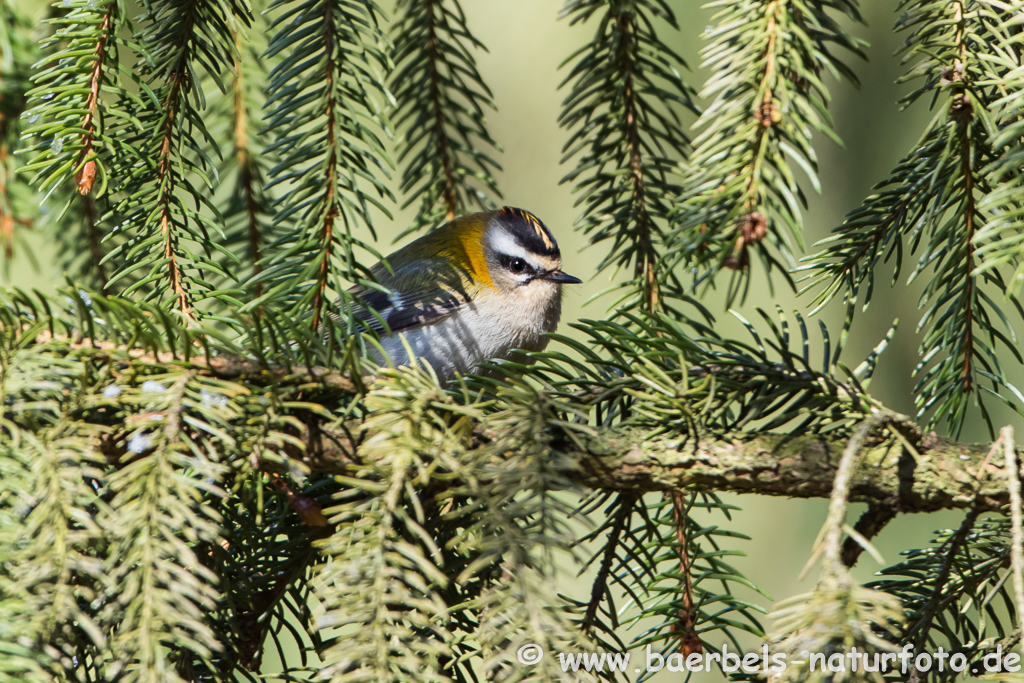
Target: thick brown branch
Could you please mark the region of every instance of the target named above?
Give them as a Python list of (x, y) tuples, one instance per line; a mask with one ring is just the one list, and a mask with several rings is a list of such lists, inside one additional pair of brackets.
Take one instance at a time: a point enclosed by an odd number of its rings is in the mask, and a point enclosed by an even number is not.
[[(840, 438), (751, 433), (730, 439), (668, 439), (646, 440), (644, 430), (637, 428), (618, 431), (605, 430), (582, 441), (556, 438), (552, 445), (574, 456), (578, 466), (571, 477), (588, 487), (638, 492), (678, 490), (687, 487), (713, 490), (801, 498), (829, 498), (837, 466), (846, 441)], [(919, 458), (912, 455), (895, 442), (877, 443), (864, 450), (858, 468), (851, 482), (849, 501), (886, 505), (900, 512), (926, 512), (944, 509), (972, 508), (981, 511), (999, 511), (1009, 502), (1004, 471), (986, 460), (991, 444), (963, 444), (929, 434), (916, 446)], [(321, 448), (301, 456), (314, 471), (343, 473), (351, 462), (352, 446), (347, 436), (326, 434)], [(494, 435), (479, 433), (480, 440), (490, 440)]]
[[(838, 462), (846, 441), (838, 438), (753, 434), (728, 440), (707, 439), (682, 441), (662, 440), (645, 444), (639, 429), (592, 438), (583, 452), (577, 451), (581, 467), (578, 479), (591, 486), (616, 489), (661, 490), (692, 486), (724, 491), (807, 498), (829, 498)], [(861, 462), (851, 484), (849, 501), (887, 504), (903, 512), (921, 512), (955, 508), (1000, 509), (1009, 502), (1003, 470), (985, 461), (990, 444), (961, 444), (931, 434), (917, 446), (920, 457), (916, 458), (894, 443), (875, 446), (863, 452)]]

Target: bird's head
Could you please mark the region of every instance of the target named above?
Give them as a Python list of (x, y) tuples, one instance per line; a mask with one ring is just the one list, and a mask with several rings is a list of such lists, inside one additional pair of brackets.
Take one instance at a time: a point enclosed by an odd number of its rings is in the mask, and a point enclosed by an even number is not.
[(520, 300), (536, 299), (557, 293), (560, 289), (560, 285), (581, 283), (580, 279), (565, 273), (561, 270), (561, 257), (557, 242), (547, 227), (531, 213), (520, 209), (506, 207), (488, 214), (482, 237), (484, 254), (493, 286), (503, 295), (515, 297)]

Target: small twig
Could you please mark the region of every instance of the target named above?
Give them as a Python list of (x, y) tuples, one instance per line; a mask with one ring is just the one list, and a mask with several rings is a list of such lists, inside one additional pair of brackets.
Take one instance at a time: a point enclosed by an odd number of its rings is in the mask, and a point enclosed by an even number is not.
[(1004, 448), (1010, 503), (1012, 532), (1011, 553), (1011, 567), (1017, 612), (1018, 628), (1021, 634), (1022, 649), (1024, 649), (1024, 530), (1022, 530), (1022, 516), (1021, 485), (1015, 447), (1014, 431), (1011, 426), (1001, 428), (1000, 437)]
[(621, 88), (623, 104), (623, 138), (628, 146), (629, 175), (632, 187), (631, 205), (636, 227), (635, 237), (637, 253), (634, 269), (635, 276), (641, 283), (645, 309), (649, 312), (654, 312), (660, 308), (656, 254), (653, 240), (656, 228), (648, 208), (647, 186), (644, 174), (644, 145), (640, 135), (642, 114), (638, 109), (638, 98), (635, 76), (636, 67), (633, 53), (635, 37), (631, 36), (631, 31), (635, 35), (638, 20), (633, 12), (621, 9), (617, 13), (618, 26), (621, 33), (617, 53), (619, 72), (623, 80)]
[(693, 494), (677, 491), (665, 494), (672, 503), (674, 522), (678, 547), (679, 569), (684, 585), (680, 612), (675, 616), (672, 630), (681, 631), (679, 651), (685, 656), (703, 651), (703, 643), (696, 627), (697, 616), (693, 590), (693, 580), (686, 528), (687, 523), (686, 500)]
[[(248, 110), (246, 101), (245, 64), (243, 57), (242, 31), (235, 27), (232, 31), (236, 50), (235, 65), (235, 76), (233, 82), (234, 136), (235, 153), (238, 167), (238, 184), (245, 199), (246, 209), (246, 220), (249, 248), (249, 259), (252, 265), (254, 276), (259, 276), (263, 270), (261, 248), (262, 238), (259, 225), (259, 208), (257, 196), (258, 170), (248, 144)], [(256, 299), (263, 295), (263, 284), (258, 279), (253, 290)], [(262, 310), (258, 307), (255, 312), (258, 317)]]
[[(619, 547), (619, 539), (631, 519), (636, 500), (635, 495), (627, 494), (622, 496), (620, 505), (614, 516), (614, 521), (608, 536), (600, 567), (592, 585), (591, 595), (580, 629), (585, 634), (589, 634), (594, 622), (600, 604), (609, 593), (607, 582)], [(615, 620), (615, 615), (612, 611), (612, 619)], [(617, 627), (617, 623), (613, 623), (612, 627)]]
[(917, 629), (921, 629), (914, 642), (916, 650), (921, 651), (931, 627), (931, 622), (943, 598), (943, 588), (949, 577), (957, 554), (973, 528), (979, 514), (979, 510), (971, 509), (967, 514), (957, 531), (946, 543), (948, 547), (943, 563), (933, 585), (927, 605), (921, 612), (921, 616), (906, 632), (907, 637)]
[(289, 505), (305, 525), (315, 527), (325, 527), (330, 523), (322, 511), (322, 508), (318, 502), (307, 496), (295, 493), (284, 479), (278, 474), (270, 472), (268, 476), (270, 483), (285, 496)]
[[(869, 540), (876, 536), (885, 526), (897, 516), (897, 509), (890, 504), (871, 504), (859, 519), (853, 529), (865, 539)], [(851, 536), (846, 539), (843, 546), (841, 556), (843, 565), (849, 568), (854, 566), (865, 548), (859, 540)]]
[(324, 188), (322, 223), (323, 228), (319, 241), (322, 246), (321, 259), (315, 282), (315, 292), (312, 308), (311, 329), (318, 330), (322, 320), (331, 271), (331, 263), (333, 256), (333, 233), (336, 220), (340, 213), (337, 191), (337, 177), (339, 161), (339, 144), (335, 108), (337, 98), (335, 72), (335, 45), (337, 38), (334, 32), (332, 14), (335, 10), (332, 2), (324, 2), (324, 58), (326, 104), (325, 111), (326, 151), (326, 160), (324, 165), (327, 170)]
[(858, 456), (866, 441), (873, 433), (896, 420), (899, 416), (888, 411), (881, 411), (872, 415), (859, 424), (847, 445), (836, 471), (828, 516), (825, 523), (824, 556), (826, 571), (843, 568), (841, 542), (851, 480), (856, 466)]

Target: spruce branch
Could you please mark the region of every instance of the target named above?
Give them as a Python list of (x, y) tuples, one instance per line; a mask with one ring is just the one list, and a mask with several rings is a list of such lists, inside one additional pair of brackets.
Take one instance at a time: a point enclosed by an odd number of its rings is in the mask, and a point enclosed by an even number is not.
[[(72, 194), (90, 195), (97, 180), (96, 196), (103, 195), (108, 183), (111, 142), (103, 126), (110, 107), (101, 95), (103, 91), (119, 93), (117, 72), (118, 44), (116, 33), (124, 28), (126, 12), (122, 0), (106, 0), (100, 3), (72, 0), (60, 3), (57, 12), (47, 22), (56, 29), (43, 43), (43, 49), (53, 53), (48, 65), (33, 75), (33, 88), (28, 94), (33, 105), (28, 114), (29, 125), (25, 135), (36, 138), (31, 161), (25, 165), (25, 173), (32, 173), (40, 190), (47, 193), (63, 183), (75, 186)], [(81, 59), (83, 51), (89, 55)]]
[[(586, 362), (573, 359), (556, 348), (538, 355), (533, 377), (551, 385), (565, 415), (545, 425), (529, 420), (540, 431), (550, 430), (558, 451), (582, 467), (573, 478), (601, 488), (661, 491), (700, 485), (727, 490), (816, 497), (830, 492), (834, 467), (825, 455), (839, 451), (851, 427), (881, 407), (863, 392), (880, 347), (842, 383), (833, 376), (837, 355), (826, 342), (822, 371), (812, 370), (804, 328), (795, 336), (787, 324), (773, 327), (767, 339), (751, 328), (753, 344), (717, 339), (699, 320), (690, 323), (705, 335), (698, 344), (681, 325), (634, 317), (630, 326), (654, 325), (641, 334), (619, 323), (589, 321), (582, 326), (593, 337), (589, 345), (565, 340)], [(17, 294), (0, 309), (3, 335), (15, 350), (26, 346), (47, 357), (115, 363), (121, 373), (145, 366), (187, 368), (206, 376), (251, 387), (257, 396), (269, 389), (282, 404), (269, 403), (258, 411), (282, 420), (294, 409), (288, 405), (301, 393), (325, 405), (348, 406), (366, 381), (325, 367), (331, 349), (318, 334), (301, 325), (294, 330), (308, 336), (296, 346), (273, 343), (284, 333), (286, 316), (267, 315), (252, 331), (242, 326), (235, 341), (206, 326), (181, 329), (161, 308), (95, 295), (86, 302), (76, 290), (71, 292), (77, 306), (68, 313), (46, 300)], [(907, 431), (918, 452), (934, 456), (916, 461), (913, 476), (900, 469), (899, 454), (904, 442), (874, 446), (853, 488), (853, 500), (895, 502), (908, 511), (976, 506), (992, 510), (1007, 502), (1005, 485), (980, 466), (988, 446), (959, 444), (930, 435), (922, 439)], [(270, 448), (269, 461), (298, 460), (317, 471), (344, 474), (360, 439), (346, 422), (325, 421), (319, 409), (310, 409), (308, 422), (294, 422), (295, 438), (317, 440), (308, 451), (287, 449), (288, 440)], [(597, 431), (576, 431), (567, 425), (592, 420)], [(494, 440), (487, 427), (474, 427), (475, 439)], [(610, 373), (617, 382), (598, 391), (597, 381)], [(796, 340), (797, 352), (787, 350)]]
[(51, 203), (61, 205), (52, 226), (59, 245), (59, 257), (66, 272), (81, 284), (106, 292), (110, 264), (105, 261), (113, 236), (102, 226), (114, 144), (106, 129), (107, 121), (117, 116), (116, 109), (103, 94), (122, 96), (118, 65), (118, 47), (124, 43), (116, 36), (126, 25), (126, 10), (121, 0), (110, 0), (102, 3), (72, 0), (58, 4), (47, 22), (56, 30), (43, 42), (43, 49), (51, 53), (47, 65), (33, 74), (33, 89), (28, 93), (32, 107), (26, 112), (27, 128), (24, 135), (35, 142), (29, 148), (31, 155), (23, 170)]
[(701, 266), (710, 279), (722, 268), (731, 270), (729, 301), (745, 297), (752, 252), (757, 254), (769, 272), (776, 268), (784, 273), (803, 243), (801, 218), (806, 201), (793, 169), (799, 168), (818, 192), (817, 161), (811, 137), (814, 130), (836, 140), (827, 107), (830, 97), (822, 72), (858, 82), (849, 67), (833, 51), (838, 47), (863, 58), (863, 42), (849, 34), (835, 15), (840, 14), (861, 22), (857, 2), (848, 0), (815, 3), (798, 0), (750, 0), (742, 2), (714, 2), (716, 27), (706, 35), (711, 42), (703, 51), (705, 64), (715, 69), (702, 94), (715, 99), (696, 124), (704, 129), (696, 139), (674, 215), (674, 247), (681, 251), (677, 261)]
[[(688, 150), (689, 140), (683, 131), (678, 109), (697, 111), (692, 92), (677, 73), (686, 63), (660, 40), (652, 20), (659, 18), (678, 30), (674, 14), (664, 2), (568, 0), (560, 13), (574, 26), (598, 17), (600, 22), (590, 43), (565, 60), (572, 67), (561, 87), (571, 86), (559, 122), (572, 132), (563, 149), (563, 164), (573, 158), (577, 166), (561, 182), (573, 182), (584, 211), (576, 223), (590, 236), (591, 244), (612, 241), (599, 267), (631, 270), (631, 277), (619, 302), (624, 310), (637, 306), (649, 314), (674, 309), (677, 301), (686, 298), (671, 269), (662, 270), (670, 198), (680, 191), (668, 174)], [(673, 546), (682, 583), (680, 595), (663, 601), (679, 605), (677, 614), (665, 612), (656, 615), (673, 630), (683, 631), (684, 648), (700, 650), (691, 573), (691, 552), (699, 550), (690, 539), (688, 515), (682, 511), (692, 504), (689, 493), (676, 492), (665, 496), (673, 501), (673, 517), (651, 510), (650, 518), (672, 523), (671, 530), (658, 528), (658, 533), (676, 539)], [(627, 588), (644, 610), (660, 610), (659, 600), (643, 600), (664, 576), (654, 573)], [(611, 601), (611, 594), (595, 582), (595, 592), (584, 616), (584, 626), (588, 629), (596, 617), (595, 599)], [(619, 560), (615, 573), (634, 571), (626, 560)], [(617, 638), (602, 619), (603, 636)], [(650, 555), (657, 556), (662, 546), (660, 537)], [(616, 543), (610, 541), (606, 552), (615, 553)], [(613, 614), (609, 603), (603, 611)]]
[(988, 219), (976, 237), (979, 272), (1014, 269), (1007, 279), (1007, 296), (1017, 296), (1024, 281), (1024, 240), (1018, 227), (1024, 213), (1024, 67), (1020, 55), (1024, 34), (1020, 29), (1020, 17), (1010, 13), (1005, 16), (1005, 24), (1000, 33), (1003, 42), (988, 57), (1001, 65), (1002, 78), (992, 85), (998, 86), (1000, 98), (994, 103), (994, 116), (993, 157), (985, 172), (994, 182), (993, 190), (981, 198), (980, 205)]
[[(936, 647), (941, 644), (952, 652), (961, 652), (976, 664), (980, 657), (1001, 645), (1007, 650), (1016, 644), (1016, 630), (1007, 629), (1002, 622), (1006, 614), (1015, 616), (1017, 612), (1008, 584), (1013, 584), (1006, 572), (1011, 570), (1011, 531), (1008, 519), (1004, 517), (988, 520), (980, 519), (981, 509), (971, 508), (958, 529), (939, 532), (930, 547), (904, 552), (904, 561), (882, 571), (885, 577), (872, 585), (900, 598), (909, 617), (899, 642), (914, 645), (918, 650)], [(930, 673), (936, 681), (953, 681), (958, 677), (953, 671)], [(1005, 487), (1007, 473), (998, 468)], [(995, 444), (988, 457), (998, 452), (999, 444)]]
[(560, 13), (576, 26), (597, 17), (598, 23), (593, 39), (564, 62), (571, 67), (561, 86), (570, 88), (558, 123), (572, 133), (563, 148), (563, 163), (574, 159), (577, 165), (561, 181), (572, 184), (580, 196), (575, 205), (584, 207), (577, 224), (590, 238), (591, 244), (611, 242), (599, 269), (627, 269), (633, 277), (620, 303), (624, 310), (637, 305), (648, 311), (662, 310), (668, 299), (681, 297), (682, 290), (669, 269), (662, 269), (668, 217), (673, 197), (680, 191), (670, 175), (690, 146), (682, 127), (679, 110), (697, 111), (693, 91), (677, 73), (686, 63), (659, 38), (653, 22), (656, 17), (678, 30), (676, 19), (665, 3), (650, 0), (603, 2), (595, 0), (567, 0)]
[[(155, 375), (119, 395), (119, 400), (136, 408), (136, 414), (126, 422), (132, 433), (120, 467), (107, 481), (112, 495), (108, 512), (98, 521), (112, 544), (104, 569), (111, 581), (104, 594), (101, 619), (110, 636), (110, 673), (131, 681), (184, 681), (174, 666), (175, 653), (184, 652), (183, 657), (209, 660), (222, 646), (204, 617), (219, 601), (215, 577), (196, 550), (202, 545), (220, 542), (220, 520), (208, 502), (225, 496), (218, 483), (225, 470), (218, 454), (218, 443), (231, 447), (220, 426), (233, 417), (230, 403), (209, 411), (209, 403), (220, 403), (211, 397), (233, 391), (230, 386), (202, 380), (194, 373), (185, 371), (166, 376)], [(186, 529), (180, 522), (190, 520)], [(171, 658), (163, 651), (170, 647)]]
[(256, 13), (247, 29), (243, 21), (236, 18), (229, 20), (234, 49), (230, 85), (210, 107), (219, 127), (213, 132), (216, 139), (225, 141), (217, 150), (222, 159), (216, 169), (220, 182), (215, 200), (221, 215), (220, 226), (223, 232), (221, 243), (226, 253), (221, 254), (219, 261), (223, 270), (230, 273), (232, 277), (223, 283), (226, 288), (237, 287), (239, 282), (250, 282), (252, 286), (246, 294), (253, 299), (263, 295), (263, 284), (259, 281), (266, 245), (274, 243), (275, 235), (273, 198), (266, 190), (266, 176), (274, 156), (264, 150), (267, 141), (258, 128), (263, 96), (262, 86), (268, 74), (261, 55), (266, 48), (264, 15)]
[[(222, 646), (288, 635), (252, 625), (252, 618), (290, 617), (301, 641), (305, 630), (341, 680), (392, 670), (467, 681), (466, 657), (480, 656), (490, 671), (553, 679), (561, 673), (557, 664), (528, 671), (513, 663), (518, 648), (533, 642), (553, 652), (619, 645), (609, 629), (610, 605), (599, 597), (585, 634), (578, 626), (589, 608), (546, 589), (557, 556), (571, 549), (573, 506), (559, 492), (584, 490), (668, 493), (659, 501), (628, 506), (610, 519), (618, 539), (599, 553), (606, 581), (621, 587), (656, 624), (632, 642), (670, 649), (706, 647), (699, 635), (710, 630), (758, 629), (754, 607), (734, 590), (749, 585), (727, 562), (736, 534), (704, 518), (731, 512), (713, 493), (722, 490), (827, 497), (835, 490), (836, 458), (860, 423), (876, 408), (859, 383), (869, 371), (849, 372), (845, 384), (830, 375), (836, 356), (826, 349), (824, 372), (811, 370), (805, 330), (770, 318), (768, 335), (751, 328), (752, 344), (689, 335), (687, 327), (658, 316), (590, 325), (591, 344), (576, 343), (576, 361), (556, 349), (541, 355), (534, 375), (444, 389), (424, 370), (382, 370), (375, 379), (349, 378), (302, 364), (330, 353), (320, 334), (298, 321), (299, 345), (276, 344), (288, 316), (269, 310), (256, 327), (240, 321), (230, 335), (206, 322), (188, 328), (163, 307), (71, 291), (74, 308), (62, 308), (37, 297), (14, 294), (0, 310), (0, 342), (6, 375), (3, 423), (11, 434), (26, 434), (66, 413), (77, 428), (101, 430), (91, 447), (100, 457), (111, 506), (98, 525), (112, 545), (103, 559), (118, 568), (95, 617), (120, 642), (148, 623), (156, 646), (99, 659), (104, 670), (118, 676), (127, 660), (163, 672), (150, 656), (161, 643), (179, 642), (172, 659), (180, 678), (202, 671), (245, 670), (254, 660), (233, 658)], [(919, 433), (905, 417), (891, 417), (900, 436), (859, 437), (864, 447), (846, 499), (886, 504), (908, 511), (960, 507), (992, 511), (1007, 503), (1006, 473), (987, 466), (987, 446), (966, 447)], [(319, 503), (333, 499), (332, 527), (320, 527), (332, 558), (321, 563), (312, 584), (301, 566), (282, 563), (281, 556), (302, 551), (311, 536), (285, 548), (262, 550), (239, 538), (218, 550), (231, 476), (260, 470), (300, 479), (306, 468), (338, 476)], [(129, 567), (145, 566), (143, 532), (182, 571), (173, 600), (158, 591), (148, 613)], [(314, 596), (336, 624), (377, 624), (359, 635), (358, 662), (342, 634), (319, 633), (317, 617), (300, 608)], [(842, 609), (858, 607), (861, 625), (879, 622), (887, 607), (875, 595), (842, 589), (833, 593)], [(247, 602), (224, 584), (248, 557), (263, 569), (251, 582), (266, 599)], [(26, 373), (65, 366), (61, 374), (12, 384), (10, 366)], [(681, 581), (679, 544), (686, 542), (689, 582)], [(393, 616), (393, 604), (420, 610), (406, 622)], [(921, 455), (908, 469), (907, 443)], [(595, 377), (617, 378), (596, 392)], [(168, 631), (170, 623), (190, 625), (185, 632)], [(238, 560), (224, 561), (236, 540)], [(1001, 566), (996, 538), (991, 566)], [(223, 609), (205, 608), (216, 596)], [(74, 388), (82, 407), (68, 402)]]
[[(666, 0), (567, 0), (562, 11), (574, 26), (589, 22), (594, 35), (567, 63), (562, 124), (567, 130), (568, 181), (580, 195), (580, 226), (609, 249), (602, 266), (628, 274), (608, 319), (584, 321), (525, 362), (494, 362), (491, 373), (441, 385), (427, 368), (378, 369), (365, 355), (347, 291), (354, 284), (372, 287), (374, 222), (389, 200), (386, 111), (396, 111), (403, 202), (420, 204), (415, 230), (496, 197), (494, 149), (483, 116), (494, 102), (474, 63), (479, 48), (457, 0), (400, 0), (392, 51), (375, 0), (278, 0), (258, 19), (241, 0), (146, 0), (131, 23), (123, 0), (60, 0), (41, 53), (9, 3), (0, 9), (0, 165), (14, 169), (23, 101), (29, 60), (38, 63), (27, 117), (30, 175), (55, 206), (64, 266), (74, 283), (55, 297), (12, 291), (0, 297), (0, 680), (257, 680), (264, 650), (300, 651), (279, 677), (313, 674), (339, 681), (561, 680), (557, 651), (611, 651), (646, 645), (677, 656), (710, 648), (706, 634), (760, 633), (759, 607), (744, 597), (757, 587), (730, 565), (738, 535), (719, 490), (832, 499), (825, 572), (807, 604), (786, 606), (777, 636), (790, 652), (948, 642), (973, 656), (1020, 639), (1006, 615), (1022, 616), (1019, 454), (1008, 431), (997, 444), (956, 444), (888, 411), (867, 390), (890, 334), (852, 370), (842, 359), (852, 315), (834, 342), (823, 324), (821, 355), (802, 315), (761, 310), (731, 339), (688, 289), (732, 268), (731, 298), (743, 295), (755, 250), (770, 269), (788, 260), (800, 242), (805, 174), (817, 185), (813, 134), (832, 135), (824, 73), (852, 78), (836, 51), (859, 52), (840, 15), (858, 19), (856, 0), (720, 0), (709, 50), (711, 104), (692, 159), (683, 119), (698, 110), (666, 37), (680, 29)], [(920, 90), (940, 103), (919, 145), (840, 232), (812, 277), (824, 290), (817, 306), (844, 290), (850, 310), (882, 258), (916, 253), (937, 276), (925, 288), (919, 417), (962, 423), (962, 406), (988, 391), (1015, 400), (994, 358), (1015, 340), (991, 294), (1019, 266), (1021, 19), (1006, 0), (902, 0)], [(862, 542), (896, 513), (968, 509), (966, 529), (946, 532), (865, 590), (846, 572)], [(0, 174), (0, 240), (18, 236), (16, 202), (29, 188)], [(561, 561), (597, 571), (580, 600), (551, 589)], [(870, 512), (849, 532), (842, 515), (851, 501), (868, 502)], [(523, 667), (516, 656), (528, 642), (548, 653), (538, 667)], [(582, 534), (592, 556), (579, 561), (579, 530), (602, 505), (608, 514)], [(626, 641), (621, 626), (650, 626)], [(795, 667), (778, 680), (807, 677)]]
[(270, 74), (266, 107), (271, 108), (265, 132), (270, 138), (269, 151), (280, 156), (277, 164), (269, 171), (266, 189), (279, 186), (287, 198), (279, 204), (274, 222), (285, 227), (253, 284), (263, 283), (266, 295), (249, 305), (261, 305), (265, 300), (309, 316), (312, 330), (324, 323), (335, 294), (347, 301), (347, 283), (369, 283), (373, 280), (363, 255), (379, 260), (380, 254), (366, 241), (356, 236), (360, 223), (373, 238), (371, 207), (391, 215), (375, 196), (391, 199), (391, 192), (383, 182), (391, 165), (377, 132), (387, 127), (380, 101), (388, 97), (382, 73), (390, 65), (381, 45), (380, 10), (372, 0), (298, 2), (277, 0), (268, 9), (274, 17), (266, 59), (282, 55)]
[[(223, 544), (210, 546), (213, 561), (210, 565), (220, 578), (223, 592), (217, 627), (224, 636), (225, 651), (219, 655), (219, 671), (234, 669), (240, 672), (259, 672), (265, 653), (276, 647), (282, 662), (287, 660), (281, 633), (302, 629), (313, 643), (319, 643), (320, 639), (309, 609), (307, 574), (318, 555), (312, 543), (325, 535), (322, 528), (311, 529), (303, 524), (284, 501), (270, 495), (262, 473), (254, 472), (236, 479), (235, 497), (223, 499), (218, 509), (224, 517), (225, 536)], [(302, 643), (302, 638), (292, 633), (296, 644)]]
[(137, 292), (162, 302), (192, 324), (199, 318), (198, 301), (215, 293), (209, 274), (230, 278), (213, 257), (214, 252), (226, 253), (224, 248), (209, 236), (209, 229), (216, 229), (207, 212), (217, 215), (210, 202), (212, 165), (206, 150), (217, 147), (204, 120), (205, 98), (202, 85), (203, 74), (218, 82), (222, 73), (230, 70), (234, 60), (234, 46), (228, 21), (235, 16), (246, 17), (248, 11), (234, 0), (191, 0), (187, 2), (150, 2), (140, 19), (136, 46), (141, 58), (134, 76), (139, 81), (144, 97), (122, 96), (117, 105), (121, 113), (112, 135), (116, 140), (117, 201), (111, 211), (122, 220), (119, 229), (127, 239), (113, 248), (110, 257), (119, 262), (108, 284), (118, 283), (126, 294)]
[[(260, 216), (266, 212), (266, 208), (261, 200), (260, 191), (261, 180), (249, 142), (248, 123), (249, 117), (246, 99), (248, 88), (242, 54), (240, 32), (236, 29), (233, 33), (237, 52), (232, 90), (234, 144), (236, 161), (239, 173), (239, 193), (244, 200), (249, 262), (252, 264), (254, 277), (259, 275), (261, 258), (260, 249), (262, 240), (259, 222)], [(260, 296), (261, 290), (257, 283), (256, 296)]]
[[(821, 243), (822, 251), (812, 260), (809, 288), (822, 287), (814, 301), (818, 309), (842, 291), (850, 310), (860, 296), (866, 307), (874, 291), (873, 270), (881, 260), (894, 259), (894, 281), (899, 275), (906, 254), (922, 253), (909, 279), (929, 277), (919, 305), (926, 310), (917, 328), (924, 331), (916, 374), (915, 396), (920, 418), (926, 416), (929, 427), (944, 423), (957, 435), (964, 426), (970, 405), (974, 403), (995, 436), (985, 397), (993, 397), (1021, 411), (1020, 392), (1008, 382), (996, 351), (1006, 349), (1022, 364), (1011, 321), (986, 291), (1006, 291), (1002, 269), (984, 266), (984, 242), (999, 235), (981, 228), (996, 219), (987, 212), (998, 193), (993, 135), (1000, 123), (992, 116), (1003, 96), (1004, 79), (1020, 62), (1020, 54), (1002, 47), (1011, 44), (1012, 11), (1001, 2), (908, 2), (897, 28), (910, 32), (904, 47), (907, 60), (917, 59), (904, 80), (920, 80), (918, 87), (901, 101), (905, 107), (926, 95), (941, 103), (916, 147), (828, 239)], [(1006, 300), (1020, 316), (1024, 308), (1013, 298)], [(989, 58), (990, 45), (998, 47), (996, 58)]]
[(912, 636), (916, 647), (923, 647), (927, 641), (932, 624), (937, 611), (943, 599), (948, 598), (945, 589), (957, 556), (965, 542), (977, 519), (978, 513), (972, 510), (968, 512), (956, 533), (949, 540), (949, 544), (945, 551), (944, 559), (934, 580), (932, 587), (932, 597), (926, 602), (917, 619), (911, 622), (907, 632), (907, 636)]
[[(323, 547), (323, 553), (332, 561), (316, 568), (312, 580), (313, 589), (320, 603), (315, 610), (319, 628), (355, 627), (355, 632), (329, 639), (321, 655), (325, 665), (319, 675), (334, 682), (370, 680), (386, 674), (397, 680), (410, 677), (436, 681), (449, 680), (439, 672), (438, 659), (450, 654), (451, 636), (446, 629), (447, 609), (437, 590), (448, 581), (442, 570), (432, 564), (430, 555), (405, 538), (425, 538), (420, 522), (407, 513), (400, 490), (409, 487), (399, 466), (388, 483), (391, 501), (379, 506), (371, 496), (359, 506), (338, 506), (336, 520), (346, 520)], [(346, 492), (345, 498), (353, 499), (352, 492)]]
[(400, 0), (392, 31), (395, 67), (389, 81), (397, 105), (394, 117), (395, 129), (406, 132), (399, 147), (398, 162), (402, 165), (401, 192), (407, 196), (403, 209), (418, 201), (420, 205), (416, 219), (403, 235), (427, 226), (434, 226), (469, 212), (474, 206), (484, 210), (493, 208), (493, 197), (501, 197), (493, 174), (501, 168), (491, 156), (500, 149), (486, 128), (485, 110), (495, 108), (493, 97), (477, 68), (472, 50), (486, 50), (485, 46), (471, 33), (458, 0)]
[[(524, 667), (516, 657), (523, 647), (539, 647), (542, 653), (593, 650), (593, 645), (579, 632), (571, 618), (571, 603), (551, 589), (556, 553), (572, 546), (572, 533), (568, 525), (574, 509), (559, 493), (579, 491), (567, 474), (574, 466), (562, 451), (551, 447), (550, 421), (574, 410), (561, 399), (524, 382), (503, 387), (498, 396), (500, 408), (486, 418), (485, 423), (499, 438), (467, 453), (468, 460), (476, 465), (468, 469), (457, 491), (473, 500), (459, 512), (466, 518), (467, 533), (461, 542), (479, 538), (464, 550), (479, 548), (479, 556), (457, 579), (462, 582), (492, 567), (499, 569), (501, 579), (489, 582), (470, 605), (479, 615), (479, 624), (474, 634), (486, 678), (516, 681), (557, 681), (564, 675), (554, 657), (544, 657), (535, 666)], [(575, 437), (586, 428), (567, 423), (567, 432)], [(598, 679), (593, 672), (580, 672), (584, 682)], [(496, 455), (507, 452), (514, 446), (516, 454), (495, 460)]]
[[(105, 542), (94, 515), (105, 507), (93, 488), (105, 479), (103, 472), (104, 460), (94, 446), (104, 428), (76, 421), (65, 414), (51, 427), (36, 434), (23, 434), (17, 449), (5, 449), (0, 500), (4, 500), (5, 512), (23, 519), (15, 534), (5, 535), (0, 544), (0, 553), (5, 559), (7, 570), (0, 573), (0, 595), (18, 599), (23, 609), (21, 639), (45, 644), (36, 657), (53, 676), (75, 671), (75, 661), (95, 660), (104, 647), (104, 634), (86, 605), (99, 596), (105, 580), (101, 558)], [(10, 378), (7, 387), (29, 379), (21, 369)], [(5, 633), (0, 641), (17, 642)], [(14, 630), (12, 621), (5, 629)], [(13, 436), (7, 429), (3, 437)]]
[(32, 24), (20, 8), (6, 0), (0, 6), (0, 95), (0, 249), (7, 264), (13, 259), (16, 244), (21, 242), (21, 227), (30, 226), (35, 222), (37, 211), (24, 205), (27, 199), (37, 199), (21, 177), (21, 164), (16, 156), (22, 145), (20, 138), (23, 127), (20, 117), (25, 109), (30, 88), (30, 70), (41, 54), (38, 44), (30, 32)]
[[(580, 623), (580, 630), (588, 636), (595, 625), (603, 623), (597, 619), (599, 611), (605, 601), (613, 608), (610, 590), (615, 577), (613, 571), (617, 563), (621, 561), (620, 543), (624, 543), (623, 537), (629, 533), (635, 507), (638, 503), (638, 496), (622, 491), (608, 509), (610, 522), (585, 537), (581, 542), (598, 537), (598, 532), (607, 531), (603, 549), (593, 555), (590, 561), (584, 564), (584, 569), (600, 556), (599, 568), (592, 585), (590, 598)], [(605, 629), (607, 635), (612, 635), (618, 626), (616, 611), (612, 608), (604, 613), (611, 621)]]
[(1001, 429), (1000, 437), (1004, 450), (1005, 468), (1007, 475), (1010, 501), (1011, 541), (1011, 566), (1015, 603), (1017, 608), (1016, 619), (1022, 638), (1021, 642), (1024, 643), (1024, 516), (1022, 512), (1020, 473), (1020, 462), (1017, 457), (1013, 428), (1008, 426)]

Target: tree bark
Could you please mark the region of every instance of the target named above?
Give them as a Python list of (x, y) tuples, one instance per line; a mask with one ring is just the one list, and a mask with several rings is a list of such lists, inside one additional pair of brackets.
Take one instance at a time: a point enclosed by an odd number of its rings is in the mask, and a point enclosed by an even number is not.
[[(581, 442), (556, 435), (550, 446), (571, 455), (578, 466), (569, 476), (586, 487), (643, 492), (692, 488), (802, 498), (829, 498), (837, 464), (845, 444), (845, 439), (813, 435), (745, 434), (728, 439), (660, 438), (648, 440), (642, 428), (617, 430), (603, 430)], [(891, 508), (896, 512), (924, 512), (956, 508), (973, 508), (983, 511), (998, 511), (1009, 503), (1007, 481), (1001, 458), (991, 458), (992, 444), (963, 444), (931, 434), (925, 436), (912, 453), (896, 440), (880, 440), (863, 450), (851, 488), (850, 500)], [(299, 456), (313, 471), (342, 474), (352, 463), (352, 450), (347, 436), (319, 433), (316, 447)]]

